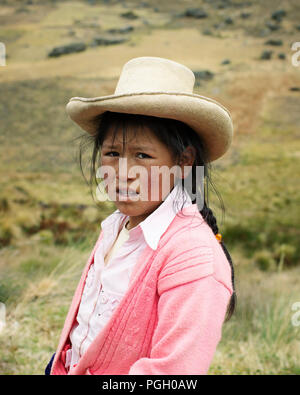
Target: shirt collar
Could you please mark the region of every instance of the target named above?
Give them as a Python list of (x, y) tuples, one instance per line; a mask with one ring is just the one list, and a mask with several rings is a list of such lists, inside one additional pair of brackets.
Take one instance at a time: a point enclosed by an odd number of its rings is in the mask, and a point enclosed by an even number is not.
[[(147, 244), (154, 250), (156, 250), (161, 237), (175, 217), (183, 208), (192, 204), (191, 199), (185, 188), (183, 192), (181, 187), (177, 184), (167, 196), (163, 202), (144, 220), (135, 227), (128, 231), (129, 233), (129, 238), (135, 239), (139, 237), (142, 233)], [(129, 218), (128, 216), (122, 213), (118, 209), (100, 223), (103, 230), (112, 225), (114, 226), (114, 230), (119, 228), (122, 222), (125, 218)]]

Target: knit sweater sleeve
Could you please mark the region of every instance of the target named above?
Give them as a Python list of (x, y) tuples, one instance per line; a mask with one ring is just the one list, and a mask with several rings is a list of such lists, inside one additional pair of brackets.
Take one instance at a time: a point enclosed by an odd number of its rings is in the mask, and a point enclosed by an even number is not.
[(129, 375), (170, 375), (181, 374), (185, 375), (196, 374), (206, 374), (208, 370), (218, 343), (221, 338), (222, 329), (227, 307), (231, 294), (230, 290), (211, 274), (192, 281), (179, 284), (165, 290), (161, 293), (158, 303), (158, 322), (152, 338), (152, 346), (149, 358), (141, 358), (132, 365), (129, 371)]

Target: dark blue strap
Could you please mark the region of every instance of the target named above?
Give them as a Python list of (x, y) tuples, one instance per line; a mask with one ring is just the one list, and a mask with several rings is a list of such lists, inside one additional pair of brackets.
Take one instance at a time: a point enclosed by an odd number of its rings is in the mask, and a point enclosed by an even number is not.
[(50, 375), (52, 364), (55, 356), (55, 352), (52, 356), (50, 361), (47, 366), (45, 370), (45, 375)]

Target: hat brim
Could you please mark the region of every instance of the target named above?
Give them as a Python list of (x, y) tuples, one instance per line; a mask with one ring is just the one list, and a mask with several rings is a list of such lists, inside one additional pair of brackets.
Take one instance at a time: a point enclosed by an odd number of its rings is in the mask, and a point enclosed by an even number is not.
[(90, 98), (76, 97), (71, 98), (66, 107), (66, 110), (71, 119), (87, 132), (92, 135), (96, 134), (100, 116), (106, 111), (135, 114), (154, 116), (164, 118), (169, 118), (181, 121), (190, 126), (202, 139), (208, 152), (208, 159), (210, 162), (215, 160), (222, 156), (228, 149), (231, 143), (233, 135), (233, 125), (231, 117), (226, 108), (214, 100), (206, 97), (195, 94), (168, 92), (141, 92), (135, 93)]

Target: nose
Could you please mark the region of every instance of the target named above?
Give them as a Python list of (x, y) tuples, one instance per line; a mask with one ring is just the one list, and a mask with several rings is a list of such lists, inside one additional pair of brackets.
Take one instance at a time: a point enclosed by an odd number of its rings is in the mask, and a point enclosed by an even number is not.
[(129, 182), (131, 182), (136, 178), (134, 172), (130, 172), (130, 170), (135, 164), (131, 160), (126, 157), (122, 157), (119, 159), (118, 168), (117, 167), (116, 172), (117, 186), (120, 188), (125, 188), (129, 186)]

